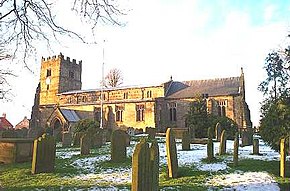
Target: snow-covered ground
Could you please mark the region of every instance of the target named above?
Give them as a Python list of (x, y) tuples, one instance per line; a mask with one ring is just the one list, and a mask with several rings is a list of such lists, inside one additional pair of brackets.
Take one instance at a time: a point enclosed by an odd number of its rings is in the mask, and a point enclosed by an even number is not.
[[(113, 184), (106, 190), (119, 190), (112, 185), (122, 185), (131, 182), (131, 177), (132, 169), (128, 167), (121, 167), (107, 168), (103, 169), (101, 165), (97, 165), (102, 162), (110, 160), (110, 156), (107, 151), (107, 154), (99, 155), (75, 160), (71, 165), (75, 166), (85, 173), (72, 177), (78, 179), (95, 181), (96, 183), (102, 183)], [(280, 190), (277, 183), (275, 181), (267, 172), (247, 172), (237, 171), (233, 173), (218, 175), (211, 177), (206, 183), (210, 190), (215, 190), (218, 188), (221, 190), (237, 190), (241, 191), (246, 190), (261, 190), (265, 191), (269, 190), (273, 191)], [(230, 168), (227, 164), (227, 161), (232, 161), (232, 156), (228, 155), (224, 161), (208, 164), (202, 162), (202, 159), (206, 158), (206, 145), (196, 144), (191, 144), (191, 151), (182, 151), (181, 146), (181, 141), (177, 139), (178, 162), (179, 166), (190, 166), (194, 165), (198, 170), (215, 172), (226, 170)], [(252, 146), (239, 147), (239, 158), (243, 159), (247, 158), (263, 160), (279, 160), (279, 154), (271, 149), (260, 140), (260, 156), (252, 155)], [(72, 148), (70, 149), (65, 149), (57, 152), (57, 157), (62, 158), (70, 158), (75, 155), (79, 155), (80, 151)], [(164, 142), (165, 142), (163, 138), (159, 139), (160, 165), (166, 165), (166, 151)], [(132, 156), (134, 148), (137, 142), (132, 141), (130, 146), (127, 150), (127, 155)], [(227, 140), (227, 153), (232, 154), (233, 152), (233, 141)], [(214, 146), (215, 153), (218, 153), (219, 143), (215, 141)], [(110, 151), (110, 143), (108, 143), (100, 149), (106, 150)], [(95, 187), (90, 190), (103, 190)], [(289, 160), (288, 156), (287, 160)]]

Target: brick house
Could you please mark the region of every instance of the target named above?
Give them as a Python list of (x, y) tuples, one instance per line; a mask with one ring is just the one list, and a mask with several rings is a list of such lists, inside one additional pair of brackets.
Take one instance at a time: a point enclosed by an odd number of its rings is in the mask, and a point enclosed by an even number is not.
[(13, 127), (13, 126), (6, 117), (6, 115), (4, 112), (1, 118), (0, 116), (0, 130), (5, 130), (14, 128)]

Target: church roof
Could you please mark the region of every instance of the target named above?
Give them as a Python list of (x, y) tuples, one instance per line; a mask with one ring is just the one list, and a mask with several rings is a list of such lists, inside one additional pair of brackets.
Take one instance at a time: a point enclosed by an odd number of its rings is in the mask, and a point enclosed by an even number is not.
[(60, 109), (60, 111), (66, 119), (67, 121), (72, 122), (76, 122), (80, 120), (80, 119), (76, 112), (74, 111), (76, 110), (64, 109)]
[(234, 95), (238, 95), (240, 90), (240, 77), (231, 77), (229, 78), (223, 78), (204, 80), (198, 80), (184, 81), (183, 83), (185, 88), (168, 95), (167, 98), (191, 98), (197, 95), (206, 94), (208, 94), (208, 96), (213, 96)]

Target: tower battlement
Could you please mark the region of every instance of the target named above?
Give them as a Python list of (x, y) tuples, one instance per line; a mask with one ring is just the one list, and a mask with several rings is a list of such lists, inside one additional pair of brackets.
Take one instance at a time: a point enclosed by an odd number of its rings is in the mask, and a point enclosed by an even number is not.
[(51, 57), (44, 58), (43, 56), (41, 60), (42, 62), (49, 61), (56, 61), (58, 59), (62, 59), (60, 60), (64, 62), (62, 63), (72, 64), (76, 64), (80, 65), (82, 64), (82, 60), (78, 61), (78, 64), (76, 60), (77, 59), (72, 59), (71, 61), (70, 57), (66, 57), (66, 59), (62, 53), (60, 53), (60, 54), (56, 56), (57, 55), (55, 55)]

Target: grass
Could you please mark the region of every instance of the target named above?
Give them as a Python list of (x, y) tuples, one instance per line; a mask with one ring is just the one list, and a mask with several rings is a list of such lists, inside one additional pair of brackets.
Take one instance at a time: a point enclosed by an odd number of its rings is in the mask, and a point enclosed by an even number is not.
[[(0, 191), (2, 186), (6, 190), (16, 191), (29, 190), (71, 190), (71, 191), (79, 189), (84, 190), (97, 186), (100, 188), (107, 188), (111, 186), (112, 182), (100, 182), (95, 179), (84, 179), (77, 178), (88, 172), (77, 167), (74, 163), (76, 160), (93, 157), (107, 155), (110, 151), (109, 146), (105, 145), (104, 147), (92, 150), (91, 154), (87, 156), (74, 155), (69, 158), (56, 158), (55, 173), (44, 173), (33, 175), (31, 173), (31, 163), (22, 163), (3, 165), (5, 164), (0, 164)], [(179, 167), (178, 172), (178, 178), (173, 179), (167, 178), (167, 170), (165, 165), (160, 168), (159, 185), (160, 189), (167, 190), (198, 190), (196, 191), (209, 189), (206, 184), (207, 181), (216, 175), (227, 174), (237, 171), (250, 172), (268, 172), (279, 184), (281, 190), (290, 190), (290, 178), (283, 178), (279, 177), (279, 161), (266, 161), (250, 159), (244, 159), (239, 161), (239, 165), (236, 167), (231, 164), (228, 164), (229, 168), (223, 171), (213, 172), (201, 171), (193, 166), (187, 166)], [(131, 167), (131, 158), (129, 158), (123, 163), (114, 163), (109, 160), (97, 161), (92, 165), (100, 167), (95, 169), (94, 173), (102, 172), (111, 169), (115, 170), (130, 169)], [(130, 181), (129, 183), (114, 185), (114, 187), (130, 190)], [(56, 152), (74, 151), (78, 151), (80, 148), (72, 148), (66, 149), (58, 148)], [(216, 157), (214, 162), (221, 162), (225, 160), (226, 156), (214, 156)], [(286, 177), (290, 177), (290, 171), (286, 171)], [(209, 163), (205, 158), (202, 163)], [(286, 168), (290, 170), (290, 165)]]

